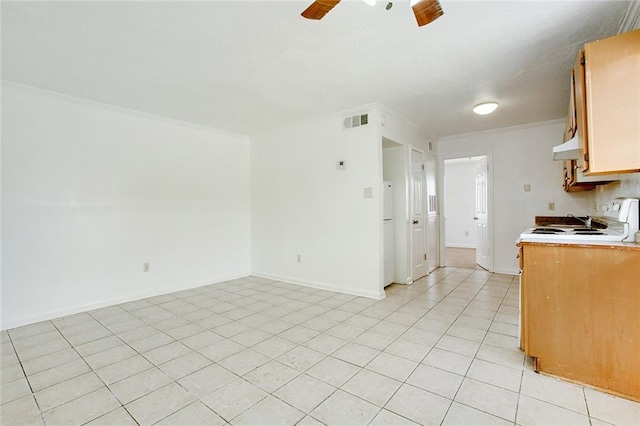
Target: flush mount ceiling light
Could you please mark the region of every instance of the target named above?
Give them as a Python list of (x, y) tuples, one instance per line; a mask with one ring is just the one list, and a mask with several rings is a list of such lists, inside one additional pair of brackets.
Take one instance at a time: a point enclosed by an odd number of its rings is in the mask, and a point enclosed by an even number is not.
[(482, 103), (477, 105), (473, 107), (473, 112), (479, 115), (487, 115), (493, 112), (497, 109), (498, 105), (498, 103), (494, 102), (485, 102), (487, 103)]

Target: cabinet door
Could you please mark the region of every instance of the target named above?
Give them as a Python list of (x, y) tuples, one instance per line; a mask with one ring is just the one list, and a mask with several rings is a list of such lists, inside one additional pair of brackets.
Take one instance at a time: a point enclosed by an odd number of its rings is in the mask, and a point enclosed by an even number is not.
[(537, 244), (523, 243), (522, 248), (522, 301), (524, 349), (527, 355), (538, 358), (535, 363), (539, 370), (571, 380), (596, 386), (608, 392), (616, 392), (636, 399), (640, 399), (640, 310), (640, 293), (638, 289), (638, 278), (640, 274), (640, 251), (632, 246)]
[(585, 63), (586, 133), (585, 155), (589, 155), (587, 169), (589, 174), (605, 174), (640, 171), (640, 29), (613, 37), (586, 44), (584, 53)]
[(576, 129), (576, 133), (578, 138), (578, 145), (584, 149), (584, 161), (583, 165), (585, 173), (587, 171), (589, 166), (588, 159), (588, 139), (586, 115), (585, 81), (584, 55), (584, 51), (580, 50), (577, 56), (573, 71), (574, 93)]
[(567, 192), (575, 192), (595, 189), (597, 184), (605, 184), (610, 182), (580, 182), (578, 178), (578, 162), (575, 160), (566, 160), (563, 162), (564, 168), (563, 170), (564, 174), (564, 190)]
[(563, 142), (566, 142), (573, 138), (576, 132), (576, 119), (575, 96), (575, 77), (572, 69), (571, 75), (570, 88), (569, 111), (568, 111)]
[(520, 312), (520, 348), (527, 353), (527, 332), (528, 328), (526, 310), (528, 305), (526, 296), (527, 292), (526, 287), (526, 279), (524, 269), (524, 251), (522, 246), (520, 246), (518, 255), (520, 275), (519, 279), (520, 293), (519, 308)]

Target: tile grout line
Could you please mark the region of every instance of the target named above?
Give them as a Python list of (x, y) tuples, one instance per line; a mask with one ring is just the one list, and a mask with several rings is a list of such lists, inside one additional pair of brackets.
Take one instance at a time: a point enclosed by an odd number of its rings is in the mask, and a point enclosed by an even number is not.
[[(452, 398), (451, 397), (451, 402), (441, 422), (442, 423), (448, 414), (454, 402), (458, 402), (454, 400), (458, 394), (461, 387), (464, 382), (464, 378), (465, 380), (473, 362), (476, 358), (475, 357), (480, 348), (482, 343), (480, 343), (480, 344), (474, 355), (470, 364), (466, 371), (462, 381), (461, 382)], [(465, 311), (469, 306), (476, 298), (479, 293), (486, 287), (488, 282), (490, 281), (494, 274), (492, 273), (491, 277), (489, 277), (478, 291), (475, 296), (471, 299), (465, 307)], [(498, 306), (491, 322), (493, 322), (498, 312), (499, 308)], [(453, 327), (453, 322), (450, 327), (446, 329), (441, 338), (445, 336), (447, 331), (452, 327)], [(489, 329), (488, 328), (486, 332), (485, 330), (485, 335), (483, 338), (483, 342), (486, 337), (489, 331)], [(502, 299), (501, 304), (505, 297), (508, 292), (508, 288), (506, 292), (505, 290), (505, 294)], [(458, 316), (455, 320), (459, 319), (462, 314), (463, 310)], [(471, 408), (473, 408), (478, 410), (477, 408), (473, 407)], [(440, 338), (436, 344), (440, 341)], [(490, 415), (492, 414), (490, 413), (486, 413)], [(465, 282), (463, 280), (463, 282), (461, 284)], [(462, 404), (465, 405), (467, 404)]]
[[(395, 395), (404, 384), (414, 387), (416, 386), (406, 382), (409, 378), (422, 364), (422, 362), (435, 347), (435, 344), (422, 358), (416, 365), (402, 382), (398, 388), (389, 398), (386, 402), (380, 409), (378, 412), (378, 414), (384, 409), (386, 405)], [(459, 283), (450, 291), (443, 297), (435, 305), (430, 308), (410, 326), (406, 329), (410, 328), (425, 317), (427, 314), (442, 302), (462, 284), (463, 284), (466, 279), (474, 273), (470, 273), (464, 280)], [(445, 278), (442, 279), (428, 287), (419, 294), (425, 293), (428, 289), (435, 286), (440, 281)], [(406, 330), (401, 334), (391, 343), (387, 347), (391, 346), (394, 342), (400, 339), (406, 332)], [(482, 290), (491, 277), (489, 277), (482, 286), (476, 293), (476, 295)], [(443, 337), (445, 336), (447, 330), (449, 330), (453, 325), (453, 323), (443, 332), (441, 337), (436, 343)], [(410, 300), (405, 303), (398, 308), (393, 312), (396, 312), (408, 303), (410, 303)], [(449, 409), (453, 402), (453, 398), (443, 418), (444, 419), (449, 410)], [(417, 388), (441, 397), (441, 395), (430, 392), (421, 388), (417, 387)], [(470, 304), (475, 297), (475, 296), (466, 304), (465, 309)], [(389, 410), (391, 412), (402, 417), (405, 417), (400, 414), (393, 411)], [(365, 366), (360, 368), (366, 368), (366, 365), (370, 364), (373, 360), (368, 362)], [(456, 317), (456, 321), (462, 314), (462, 312)], [(410, 360), (409, 361), (415, 362), (417, 361)], [(389, 314), (386, 318), (392, 314)], [(349, 392), (344, 390), (342, 391)], [(358, 396), (351, 394), (354, 396)]]
[[(177, 382), (177, 380), (172, 379), (174, 384), (175, 383), (179, 385), (179, 386), (191, 395), (195, 396), (181, 385), (181, 384)], [(246, 381), (247, 380), (242, 377), (244, 376), (239, 376), (233, 372), (228, 370), (227, 371), (236, 376), (236, 379), (233, 380), (235, 380), (239, 379), (244, 380)], [(267, 398), (265, 395), (265, 397), (261, 399), (254, 404), (242, 412), (244, 412), (248, 410), (257, 404)], [(221, 418), (225, 419), (226, 422), (226, 419), (214, 410), (207, 406), (207, 409), (211, 410), (213, 412)], [(214, 363), (211, 365), (217, 365), (222, 368), (226, 370), (226, 368), (225, 367), (221, 365), (216, 361), (210, 360)], [(138, 398), (134, 400), (129, 402), (128, 404), (144, 397), (155, 391), (155, 390), (153, 391)], [(219, 361), (223, 361), (223, 360), (231, 357), (235, 355), (236, 354), (232, 354), (228, 356), (219, 360)], [(203, 369), (209, 367), (208, 365), (207, 367), (203, 367), (203, 368), (190, 373), (190, 374), (194, 374)], [(267, 395), (270, 395), (279, 400), (280, 400), (279, 398), (275, 397), (276, 396), (269, 392), (267, 392)], [(161, 389), (165, 387), (170, 385), (172, 383), (168, 383), (168, 384), (157, 389), (156, 390)], [(238, 319), (231, 319), (231, 321), (238, 321), (242, 319), (242, 318)], [(152, 362), (153, 366), (157, 368), (159, 366)], [(144, 320), (142, 320), (151, 326), (153, 327), (153, 325)], [(166, 418), (176, 413), (171, 413), (165, 417)], [(244, 347), (246, 348), (242, 350), (250, 349), (252, 347)], [(197, 401), (201, 401), (201, 398), (198, 398), (196, 395)], [(304, 307), (301, 308), (297, 310), (293, 312), (296, 312), (300, 310), (300, 309), (304, 309)], [(260, 367), (256, 367), (256, 368), (251, 370), (250, 372), (253, 371)], [(180, 409), (175, 412), (177, 412), (184, 408), (185, 407), (181, 407)], [(177, 342), (179, 342), (179, 339), (173, 339)], [(192, 349), (191, 351), (193, 352), (197, 352), (197, 351)], [(300, 374), (304, 374), (302, 373), (301, 373), (296, 376), (297, 378)], [(96, 319), (99, 323), (101, 321), (97, 319)], [(144, 355), (140, 353), (139, 354), (144, 357)], [(239, 413), (237, 417), (243, 413)], [(232, 336), (226, 339), (231, 339)], [(273, 359), (274, 361), (278, 362), (277, 360)], [(159, 421), (163, 420), (165, 418), (159, 420)], [(258, 313), (260, 312), (257, 312), (253, 311), (253, 312)], [(178, 316), (179, 315), (175, 315), (174, 313), (174, 316)], [(331, 297), (333, 296), (329, 296), (327, 298)], [(211, 330), (206, 329), (206, 330), (211, 331)], [(169, 312), (173, 314), (172, 312), (169, 311)], [(161, 329), (160, 332), (163, 332)], [(126, 411), (126, 407), (122, 406), (125, 408)], [(114, 306), (118, 306), (120, 305), (116, 305)], [(191, 321), (189, 320), (187, 319), (187, 321)], [(287, 384), (285, 382), (285, 384), (283, 386)], [(282, 401), (284, 403), (286, 403), (286, 402)], [(159, 307), (162, 309), (164, 308)], [(288, 404), (286, 405), (291, 405), (289, 404), (287, 403)], [(232, 420), (227, 420), (229, 421), (233, 420), (231, 419)], [(127, 344), (127, 342), (124, 343)], [(178, 299), (181, 300), (183, 299)], [(185, 302), (188, 303), (190, 302)], [(347, 303), (349, 302), (344, 302)], [(249, 373), (248, 371), (247, 374)], [(294, 300), (293, 298), (292, 300)], [(341, 306), (340, 304), (339, 306)], [(232, 308), (231, 310), (233, 310)], [(239, 332), (238, 334), (240, 334)], [(166, 346), (165, 344), (164, 346)], [(242, 346), (244, 346), (243, 344)], [(168, 360), (167, 362), (169, 362)], [(293, 408), (295, 408), (294, 406)], [(335, 394), (335, 391), (334, 392)], [(206, 404), (205, 405), (206, 407)], [(305, 414), (306, 416), (306, 413)]]
[[(34, 417), (38, 417), (42, 420), (43, 424), (46, 424), (44, 418), (44, 414), (40, 408), (40, 405), (35, 395), (27, 374), (25, 370), (22, 362), (13, 342), (13, 339), (7, 329), (7, 336), (17, 359), (23, 374), (28, 386), (29, 386), (30, 394), (24, 396), (30, 396), (33, 400), (39, 412), (39, 416), (31, 416)], [(13, 402), (12, 400), (8, 402)]]
[[(335, 390), (325, 398), (314, 406), (308, 413), (303, 413), (306, 415), (302, 418), (309, 416), (315, 420), (320, 421), (311, 415), (311, 411), (312, 412), (335, 394), (340, 390), (341, 391), (349, 394), (357, 398), (375, 406), (379, 409), (378, 410), (372, 420), (375, 419), (384, 408), (382, 407), (378, 407), (377, 405), (365, 400), (358, 396), (353, 394), (342, 388), (348, 382), (360, 372), (358, 372), (345, 381), (341, 386), (335, 388)], [(352, 343), (355, 339), (363, 334), (367, 331), (371, 329), (373, 326), (368, 329), (357, 335), (344, 345), (332, 352), (328, 354), (323, 354), (324, 356), (323, 358), (308, 368), (303, 372), (300, 373), (297, 377), (303, 374), (307, 374), (307, 371), (320, 363), (324, 360), (328, 358), (347, 344)], [(349, 319), (367, 309), (366, 307), (357, 313), (352, 315), (348, 318), (340, 322), (336, 325), (330, 328), (336, 327), (339, 325), (346, 323)], [(361, 367), (357, 365), (351, 363), (347, 361), (335, 358), (343, 362), (345, 362), (355, 366), (361, 370), (365, 369), (365, 367), (368, 363)], [(281, 386), (277, 389), (272, 392), (270, 395), (279, 400), (280, 400), (277, 396), (273, 395), (276, 391), (290, 383), (290, 381)], [(381, 319), (379, 319), (376, 325), (380, 323), (392, 313), (389, 314)], [(395, 312), (403, 306), (404, 306), (411, 301), (407, 301), (402, 305), (392, 312)], [(339, 309), (339, 307), (344, 305), (350, 302), (346, 302), (333, 308), (334, 309)], [(388, 347), (401, 337), (402, 334), (396, 338), (393, 342), (386, 346)], [(317, 379), (333, 387), (335, 387), (332, 384), (328, 383), (321, 379), (315, 378)], [(321, 333), (317, 336), (323, 335), (328, 329)], [(420, 320), (423, 316), (418, 319), (414, 323)], [(281, 400), (281, 401), (285, 403), (287, 402)], [(315, 337), (311, 339), (308, 340), (313, 340)], [(301, 346), (305, 343), (298, 345)], [(247, 408), (248, 411), (251, 407)], [(234, 419), (240, 415), (234, 417)], [(331, 337), (336, 337), (335, 335)], [(383, 351), (378, 351), (381, 353)], [(312, 377), (316, 378), (313, 375)], [(389, 399), (391, 399), (392, 395)], [(298, 324), (299, 325), (302, 323)]]
[[(352, 379), (363, 370), (365, 370), (367, 365), (369, 365), (377, 356), (372, 359), (372, 360), (368, 362), (363, 366), (361, 367), (344, 360), (338, 359), (341, 361), (346, 362), (359, 368), (360, 368), (360, 371), (347, 379), (340, 387), (336, 387), (336, 390), (332, 392), (332, 394), (323, 400), (323, 401), (316, 405), (312, 411), (323, 403), (331, 397), (334, 394), (340, 390), (354, 397), (364, 401), (377, 407), (378, 409), (373, 417), (369, 423), (370, 423), (385, 409), (386, 403), (391, 400), (403, 384), (405, 384), (406, 380), (402, 382), (398, 388), (387, 400), (382, 406), (378, 406), (364, 399), (359, 396), (354, 394), (343, 388), (344, 385), (350, 382), (351, 378)], [(376, 325), (379, 324), (391, 315), (396, 312), (410, 302), (409, 300), (397, 308), (391, 313), (384, 317), (378, 320), (378, 321), (375, 325), (370, 327), (362, 333), (350, 340), (353, 341)], [(400, 339), (403, 334), (407, 331), (406, 331), (399, 335), (392, 342), (388, 344), (385, 348), (387, 348)], [(422, 319), (427, 312), (434, 308), (432, 306), (428, 311), (417, 319), (409, 328)], [(412, 373), (420, 365), (419, 361), (412, 371), (407, 377), (408, 378)], [(387, 410), (401, 417), (406, 419), (407, 418), (399, 414), (389, 410)], [(424, 293), (428, 288), (435, 286), (437, 282), (420, 293), (420, 294)], [(325, 357), (330, 357), (333, 353), (337, 352), (340, 348), (335, 350), (335, 351)], [(312, 416), (311, 413), (306, 414), (318, 421), (320, 421)], [(378, 350), (378, 352), (383, 353), (384, 349), (382, 350)], [(381, 373), (372, 372), (376, 374), (380, 374)], [(341, 324), (348, 320), (344, 320)], [(382, 376), (387, 377), (387, 376), (381, 374)], [(376, 350), (378, 349), (372, 348), (370, 348)], [(366, 371), (371, 371), (370, 369)], [(389, 378), (395, 380), (397, 379)], [(321, 378), (320, 380), (324, 382)], [(438, 305), (436, 304), (434, 307)], [(362, 345), (366, 347), (366, 345)], [(408, 360), (413, 361), (414, 360)], [(412, 421), (408, 419), (407, 420)]]

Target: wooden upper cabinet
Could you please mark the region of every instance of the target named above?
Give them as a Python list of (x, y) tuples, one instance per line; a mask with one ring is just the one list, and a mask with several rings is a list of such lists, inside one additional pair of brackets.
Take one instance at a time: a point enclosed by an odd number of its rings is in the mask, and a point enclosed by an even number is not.
[[(584, 143), (585, 165), (585, 173), (593, 175), (634, 172), (640, 171), (640, 29), (613, 37), (586, 44), (584, 52), (584, 65), (581, 64), (581, 52), (578, 57), (574, 71), (576, 80), (575, 97), (578, 125), (578, 133)], [(584, 87), (578, 80), (584, 71)]]

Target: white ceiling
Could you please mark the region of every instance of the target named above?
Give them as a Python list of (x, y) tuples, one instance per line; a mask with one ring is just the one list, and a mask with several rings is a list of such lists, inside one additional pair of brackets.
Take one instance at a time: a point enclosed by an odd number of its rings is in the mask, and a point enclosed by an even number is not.
[[(299, 16), (310, 1), (118, 2), (2, 2), (2, 76), (4, 80), (236, 133), (254, 134), (326, 113), (379, 101), (403, 114), (436, 137), (549, 120), (564, 117), (568, 104), (569, 74), (577, 50), (584, 42), (616, 34), (630, 1), (440, 1), (446, 15), (429, 25), (417, 28), (407, 0), (396, 1), (391, 11), (385, 11), (386, 0), (371, 8), (360, 1), (343, 1), (321, 21), (309, 21)], [(479, 117), (470, 111), (474, 104), (491, 99), (500, 103), (500, 108), (491, 116)]]

